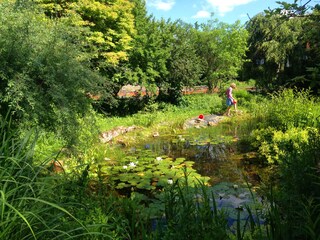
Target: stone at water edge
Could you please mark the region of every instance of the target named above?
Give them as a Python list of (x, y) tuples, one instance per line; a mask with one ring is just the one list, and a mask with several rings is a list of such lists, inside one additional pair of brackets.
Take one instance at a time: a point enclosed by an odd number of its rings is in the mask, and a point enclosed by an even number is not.
[(194, 127), (196, 128), (212, 126), (216, 126), (219, 122), (227, 118), (225, 116), (221, 116), (213, 114), (211, 115), (203, 115), (203, 118), (199, 118), (199, 117), (201, 114), (197, 117), (195, 117), (186, 121), (185, 122), (183, 128), (186, 129)]

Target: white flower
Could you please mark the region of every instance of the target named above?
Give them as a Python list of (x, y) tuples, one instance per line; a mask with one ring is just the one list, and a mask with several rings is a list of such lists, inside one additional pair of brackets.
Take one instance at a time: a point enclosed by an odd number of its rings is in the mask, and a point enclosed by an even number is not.
[(170, 185), (173, 184), (173, 180), (172, 179), (168, 179), (167, 181), (169, 185), (170, 183)]
[(104, 160), (107, 161), (112, 160), (110, 158), (106, 157), (105, 156)]
[(136, 163), (132, 162), (130, 162), (129, 165), (131, 167), (136, 167)]
[(157, 162), (158, 161), (162, 161), (162, 157), (156, 157)]
[(125, 165), (124, 164), (123, 169), (127, 169), (129, 167)]

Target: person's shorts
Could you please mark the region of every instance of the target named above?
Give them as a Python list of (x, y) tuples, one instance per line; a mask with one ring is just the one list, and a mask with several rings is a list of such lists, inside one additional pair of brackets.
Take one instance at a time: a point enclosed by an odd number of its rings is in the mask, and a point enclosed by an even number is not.
[(230, 106), (234, 105), (233, 100), (229, 98), (227, 98), (226, 102), (227, 106)]

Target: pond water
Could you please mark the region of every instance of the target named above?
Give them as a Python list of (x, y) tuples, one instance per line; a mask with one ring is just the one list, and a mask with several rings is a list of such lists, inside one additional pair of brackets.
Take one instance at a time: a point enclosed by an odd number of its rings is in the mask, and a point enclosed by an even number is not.
[(239, 139), (243, 138), (249, 131), (247, 123), (239, 123), (223, 122), (218, 125), (204, 128), (192, 128), (188, 129), (183, 132), (176, 135), (165, 135), (154, 138), (146, 139), (135, 146), (125, 150), (128, 155), (139, 157), (142, 154), (148, 154), (154, 156), (166, 156), (173, 159), (183, 158), (194, 163), (192, 167), (202, 176), (209, 177), (209, 181), (210, 185), (222, 182), (244, 183), (246, 180), (254, 185), (259, 184), (260, 176), (264, 170), (259, 164), (252, 164), (257, 162), (255, 158), (255, 153), (249, 152), (250, 148), (246, 146), (239, 146)]
[[(241, 141), (251, 131), (249, 122), (222, 122), (217, 125), (203, 128), (189, 128), (177, 134), (146, 138), (137, 143), (133, 146), (119, 146), (124, 153), (124, 158), (101, 167), (101, 171), (105, 173), (106, 179), (111, 180), (118, 192), (122, 195), (130, 196), (132, 191), (150, 195), (155, 190), (161, 189), (184, 177), (183, 169), (188, 167), (188, 182), (191, 178), (197, 185), (199, 176), (205, 178), (214, 195), (214, 198), (219, 209), (223, 208), (228, 210), (228, 225), (232, 226), (236, 221), (240, 209), (241, 220), (246, 221), (250, 213), (242, 206), (257, 206), (256, 199), (259, 203), (263, 201), (258, 196), (252, 197), (256, 187), (260, 185), (260, 176), (268, 170), (259, 165), (254, 152), (250, 152), (250, 147)], [(249, 191), (247, 183), (252, 184)]]

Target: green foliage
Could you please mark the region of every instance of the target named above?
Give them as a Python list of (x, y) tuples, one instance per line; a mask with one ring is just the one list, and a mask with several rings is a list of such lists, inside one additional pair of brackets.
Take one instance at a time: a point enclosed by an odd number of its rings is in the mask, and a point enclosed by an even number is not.
[(188, 174), (186, 173), (184, 180), (175, 183), (167, 189), (166, 188), (164, 202), (165, 200), (165, 215), (166, 227), (164, 231), (161, 231), (161, 224), (158, 229), (159, 233), (157, 239), (184, 239), (187, 237), (192, 237), (192, 239), (227, 239), (227, 223), (225, 213), (223, 210), (218, 210), (216, 205), (212, 205), (215, 200), (213, 194), (201, 181), (194, 187), (188, 186)]
[(308, 202), (317, 209), (320, 193), (318, 172), (319, 174), (319, 142), (320, 138), (319, 129), (319, 108), (316, 99), (312, 98), (308, 91), (297, 92), (292, 90), (286, 90), (275, 94), (271, 95), (271, 100), (260, 102), (260, 107), (256, 106), (253, 110), (256, 114), (259, 128), (252, 132), (252, 143), (262, 158), (270, 164), (276, 166), (277, 171), (270, 178), (275, 186), (267, 195), (271, 205), (268, 217), (270, 222), (269, 235), (271, 239), (314, 239), (316, 231), (315, 226), (310, 219), (316, 219), (316, 214), (310, 212), (311, 207)]
[(218, 23), (217, 21), (210, 21), (206, 24), (201, 25), (201, 31), (197, 32), (196, 50), (198, 55), (200, 56), (203, 67), (203, 74), (201, 78), (210, 90), (217, 86), (222, 81), (235, 78), (238, 76), (238, 72), (241, 68), (244, 61), (247, 48), (247, 39), (248, 33), (244, 28), (240, 26), (240, 21), (233, 24)]
[(174, 37), (172, 43), (173, 47), (170, 58), (167, 64), (168, 70), (170, 73), (165, 81), (164, 85), (167, 85), (166, 100), (174, 104), (181, 103), (182, 99), (182, 90), (183, 86), (192, 86), (199, 82), (203, 70), (200, 57), (197, 55), (194, 40), (196, 33), (193, 28), (189, 25), (182, 22), (176, 22), (173, 26), (172, 34)]
[(283, 159), (288, 156), (288, 152), (293, 151), (302, 152), (303, 150), (304, 144), (308, 143), (308, 133), (311, 129), (291, 128), (285, 132), (279, 131), (272, 128), (268, 128), (263, 130), (257, 130), (253, 131), (252, 136), (254, 140), (253, 144), (258, 146), (258, 150), (259, 154), (271, 164), (278, 163), (276, 164), (281, 164)]
[(298, 213), (299, 217), (303, 218), (302, 219), (303, 227), (303, 232), (301, 235), (305, 237), (305, 238), (318, 240), (320, 235), (320, 214), (319, 216), (320, 209), (320, 205), (318, 202), (311, 198), (312, 199), (306, 199), (306, 200), (302, 202), (302, 211)]
[(261, 127), (271, 126), (278, 130), (286, 131), (292, 127), (299, 127), (303, 128), (309, 126), (318, 126), (319, 122), (318, 118), (319, 114), (319, 104), (317, 104), (317, 100), (312, 97), (309, 91), (302, 91), (287, 89), (270, 95), (271, 99), (266, 101), (262, 101), (255, 107), (254, 112), (258, 118), (263, 116), (263, 122), (261, 122)]
[[(92, 222), (85, 226), (82, 221), (75, 217), (74, 209), (78, 209), (79, 203), (72, 201), (68, 195), (56, 195), (55, 191), (61, 187), (58, 183), (64, 179), (57, 176), (50, 176), (46, 165), (47, 161), (39, 166), (34, 166), (32, 159), (33, 157), (33, 148), (35, 141), (30, 138), (30, 134), (20, 141), (17, 137), (16, 132), (12, 131), (9, 119), (1, 119), (0, 124), (0, 135), (2, 144), (0, 148), (1, 157), (0, 160), (0, 176), (1, 180), (0, 187), (0, 206), (1, 215), (0, 238), (5, 240), (8, 239), (97, 239), (111, 236), (111, 232), (107, 232), (96, 231), (98, 226)], [(102, 223), (100, 227), (106, 227)]]
[[(264, 14), (258, 14), (249, 21), (246, 28), (250, 32), (248, 57), (252, 62), (245, 64), (245, 74), (258, 80), (256, 83), (266, 91), (273, 91), (285, 87), (295, 87), (307, 89), (311, 87), (317, 94), (319, 87), (308, 72), (312, 68), (316, 67), (319, 62), (319, 50), (314, 44), (319, 41), (319, 35), (314, 33), (319, 30), (319, 14), (317, 10), (309, 11), (310, 7), (309, 2), (299, 6), (296, 1), (292, 4), (281, 2), (277, 3), (282, 6), (273, 10), (266, 10)], [(285, 13), (287, 11), (292, 13)]]
[(246, 90), (244, 89), (238, 89), (232, 92), (234, 97), (237, 101), (238, 106), (248, 106), (252, 100), (253, 102), (254, 100), (254, 95), (253, 95)]
[(103, 1), (99, 0), (93, 1), (84, 0), (76, 1), (37, 0), (36, 3), (45, 10), (46, 15), (51, 18), (69, 18), (73, 20), (72, 24), (79, 26), (85, 26), (89, 28), (89, 31), (84, 31), (83, 29), (79, 29), (81, 33), (86, 35), (86, 46), (85, 51), (89, 53), (91, 61), (95, 62), (96, 66), (94, 67), (103, 69), (112, 65), (117, 65), (119, 62), (127, 59), (128, 52), (131, 48), (132, 37), (135, 33), (133, 17), (132, 13), (133, 5), (130, 1), (121, 0)]
[(1, 12), (7, 12), (0, 16), (0, 33), (2, 37), (0, 44), (0, 50), (3, 56), (0, 61), (1, 99), (1, 114), (5, 114), (10, 107), (14, 117), (26, 126), (39, 126), (59, 133), (70, 140), (74, 139), (78, 124), (77, 119), (90, 108), (90, 102), (85, 93), (97, 88), (102, 79), (99, 75), (91, 70), (82, 60), (82, 55), (76, 45), (72, 43), (80, 40), (76, 33), (77, 29), (66, 25), (62, 22), (54, 22), (46, 18), (33, 8), (16, 8), (12, 5), (0, 4)]
[(103, 69), (112, 65), (116, 66), (120, 62), (127, 59), (128, 52), (131, 48), (132, 37), (135, 32), (134, 25), (134, 19), (132, 14), (132, 10), (134, 6), (130, 1), (123, 0), (103, 1), (82, 0), (75, 3), (74, 7), (83, 20), (90, 28), (88, 39), (87, 37), (89, 47), (91, 48), (92, 56), (91, 60), (97, 62), (97, 67)]
[[(101, 175), (109, 176), (108, 178), (115, 183), (115, 188), (120, 189), (127, 188), (135, 191), (144, 190), (152, 190), (161, 189), (169, 184), (178, 180), (183, 176), (183, 170), (187, 167), (189, 174), (189, 186), (194, 186), (196, 179), (203, 179), (192, 167), (194, 163), (183, 158), (179, 158), (173, 159), (166, 156), (153, 157), (148, 153), (142, 154), (137, 157), (132, 157), (128, 156), (123, 159), (118, 159), (117, 165), (112, 165), (100, 166)], [(204, 177), (203, 181), (205, 181)]]

